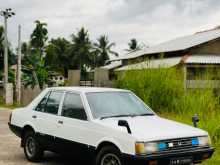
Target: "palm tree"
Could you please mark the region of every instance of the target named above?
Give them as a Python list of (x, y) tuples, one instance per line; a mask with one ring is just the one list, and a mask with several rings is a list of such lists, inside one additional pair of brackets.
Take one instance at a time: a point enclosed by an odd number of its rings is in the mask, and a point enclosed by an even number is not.
[(36, 21), (35, 22), (36, 26), (34, 30), (31, 35), (31, 40), (30, 42), (32, 47), (37, 50), (40, 51), (41, 55), (42, 55), (45, 44), (48, 38), (48, 31), (46, 27), (47, 25), (46, 23), (42, 23), (38, 20)]
[(113, 56), (117, 56), (119, 55), (115, 52), (111, 50), (114, 45), (115, 47), (115, 43), (110, 43), (107, 36), (103, 35), (102, 35), (96, 40), (99, 42), (95, 43), (94, 42), (94, 47), (96, 56), (94, 56), (98, 59), (95, 60), (95, 67), (100, 66), (104, 66), (106, 62), (106, 61), (110, 59), (110, 54), (115, 55)]
[(126, 49), (126, 51), (131, 52), (137, 51), (142, 49), (142, 47), (134, 37), (133, 40), (132, 38), (128, 44), (129, 49)]
[(84, 69), (90, 65), (90, 61), (91, 49), (92, 47), (91, 42), (89, 38), (89, 34), (88, 31), (83, 28), (82, 28), (76, 33), (78, 34), (73, 34), (71, 35), (72, 39), (72, 43), (70, 51), (70, 56), (73, 61), (72, 62), (71, 67), (73, 67), (75, 69), (79, 69), (83, 70)]
[(45, 59), (46, 65), (50, 67), (50, 71), (60, 72), (64, 75), (67, 76), (68, 71), (68, 67), (69, 69), (71, 65), (71, 61), (69, 57), (69, 53), (68, 52), (71, 45), (71, 43), (64, 38), (56, 38), (58, 39), (53, 39), (51, 40), (46, 48), (46, 55)]
[(47, 83), (48, 79), (48, 69), (45, 65), (45, 58), (43, 55), (46, 42), (48, 38), (47, 36), (48, 32), (46, 28), (47, 23), (41, 23), (40, 21), (36, 21), (36, 26), (31, 35), (30, 41), (31, 42), (22, 44), (22, 52), (24, 55), (22, 62), (22, 70), (24, 73), (24, 78), (23, 76), (24, 83), (26, 86), (31, 85), (33, 88), (36, 84), (38, 87), (43, 88), (44, 84)]

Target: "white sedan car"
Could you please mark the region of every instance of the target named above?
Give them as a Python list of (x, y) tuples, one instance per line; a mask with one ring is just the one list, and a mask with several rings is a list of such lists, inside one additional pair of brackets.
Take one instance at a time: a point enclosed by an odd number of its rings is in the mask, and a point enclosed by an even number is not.
[(24, 149), (25, 156), (30, 161), (38, 161), (42, 158), (44, 151), (51, 151), (64, 154), (77, 154), (89, 158), (93, 158), (95, 165), (125, 165), (129, 163), (133, 164), (156, 165), (179, 165), (184, 164), (188, 165), (193, 164), (200, 163), (204, 160), (210, 158), (214, 152), (207, 132), (200, 129), (165, 119), (158, 116), (142, 101), (133, 93), (127, 90), (104, 88), (70, 87), (57, 87), (55, 88), (49, 88), (45, 90), (31, 103), (26, 107), (18, 109), (12, 112), (9, 122), (9, 126), (12, 131), (21, 138), (21, 145)]

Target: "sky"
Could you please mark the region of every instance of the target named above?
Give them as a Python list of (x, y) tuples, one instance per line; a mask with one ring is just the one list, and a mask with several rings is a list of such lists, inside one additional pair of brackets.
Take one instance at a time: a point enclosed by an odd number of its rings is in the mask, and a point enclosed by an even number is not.
[[(114, 50), (119, 52), (121, 56), (125, 53), (124, 49), (127, 49), (127, 44), (131, 38), (135, 38), (146, 45), (151, 46), (180, 36), (189, 35), (198, 31), (202, 31), (220, 25), (220, 0), (43, 0), (0, 0), (0, 10), (4, 10), (6, 8), (12, 8), (16, 13), (16, 15), (8, 20), (8, 32), (9, 40), (15, 49), (17, 46), (18, 25), (22, 25), (22, 41), (28, 41), (34, 28), (34, 21), (39, 20), (48, 24), (49, 38), (64, 37), (70, 40), (70, 35), (76, 32), (79, 28), (84, 27), (88, 29), (91, 39), (94, 41), (102, 34), (108, 35), (110, 41), (116, 43)], [(0, 18), (0, 25), (3, 24), (3, 18)]]

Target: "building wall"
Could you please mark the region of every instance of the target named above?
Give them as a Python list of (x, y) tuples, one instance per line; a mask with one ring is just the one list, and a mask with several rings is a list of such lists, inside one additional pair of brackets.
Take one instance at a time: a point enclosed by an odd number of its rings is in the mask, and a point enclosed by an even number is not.
[(190, 52), (190, 54), (216, 54), (220, 55), (220, 39), (212, 41), (211, 41), (207, 43), (203, 44), (191, 49)]

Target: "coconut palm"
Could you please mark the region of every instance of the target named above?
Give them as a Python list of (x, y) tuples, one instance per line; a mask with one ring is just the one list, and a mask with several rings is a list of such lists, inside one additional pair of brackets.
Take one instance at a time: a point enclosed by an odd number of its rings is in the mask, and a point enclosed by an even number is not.
[(73, 62), (71, 67), (83, 70), (86, 67), (90, 65), (90, 55), (91, 49), (92, 47), (91, 42), (89, 38), (89, 34), (88, 31), (83, 28), (82, 28), (76, 33), (78, 34), (73, 34), (71, 35), (72, 39), (72, 45), (70, 51), (70, 57), (72, 57)]
[(82, 79), (86, 79), (87, 74), (86, 72), (89, 67), (90, 67), (91, 61), (91, 53), (92, 45), (90, 40), (88, 31), (83, 28), (82, 28), (75, 34), (73, 34), (71, 35), (72, 41), (69, 51), (69, 60), (71, 60), (70, 67), (69, 69), (80, 69), (81, 71), (81, 75)]
[(35, 22), (36, 25), (34, 30), (31, 35), (31, 40), (30, 42), (33, 49), (38, 49), (36, 50), (40, 51), (41, 55), (42, 55), (44, 47), (45, 47), (45, 44), (48, 38), (48, 31), (46, 27), (48, 25), (45, 23), (43, 23), (38, 20), (36, 21)]
[(126, 51), (131, 52), (137, 51), (142, 49), (142, 47), (134, 37), (133, 40), (132, 38), (128, 44), (129, 49), (126, 49)]
[(53, 39), (51, 40), (46, 48), (46, 54), (45, 61), (47, 66), (49, 66), (51, 71), (60, 72), (64, 75), (67, 76), (68, 71), (68, 67), (69, 69), (71, 65), (71, 61), (69, 57), (69, 53), (68, 52), (71, 45), (71, 43), (64, 38), (56, 38), (58, 39)]
[(98, 42), (94, 43), (95, 55), (96, 53), (95, 67), (97, 66), (101, 66), (105, 65), (106, 61), (110, 59), (110, 55), (118, 56), (118, 54), (116, 52), (112, 51), (112, 47), (116, 46), (115, 45), (115, 43), (111, 43), (108, 39), (108, 37), (104, 35), (101, 35), (97, 40), (97, 41)]
[(34, 87), (36, 85), (40, 87), (41, 88), (43, 88), (44, 84), (46, 84), (48, 80), (48, 69), (45, 65), (45, 58), (43, 55), (47, 39), (48, 39), (47, 34), (48, 32), (46, 28), (46, 23), (42, 23), (39, 21), (35, 21), (36, 26), (31, 35), (30, 42), (28, 43), (23, 43), (22, 46), (22, 53), (24, 54), (22, 62), (22, 69), (24, 73), (23, 81), (26, 86), (30, 85), (30, 86)]

